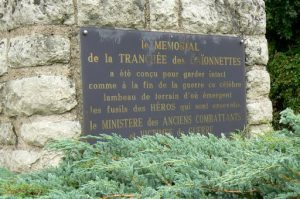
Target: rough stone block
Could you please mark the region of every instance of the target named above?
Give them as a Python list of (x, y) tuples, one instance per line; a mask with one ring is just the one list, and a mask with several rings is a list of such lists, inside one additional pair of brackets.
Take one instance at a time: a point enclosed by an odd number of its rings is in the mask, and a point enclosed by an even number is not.
[(11, 123), (0, 123), (0, 145), (14, 145), (16, 142), (16, 136), (13, 130), (13, 127)]
[(1, 76), (6, 73), (7, 73), (7, 60), (6, 56), (7, 50), (7, 39), (4, 39), (0, 40), (0, 76)]
[(29, 171), (36, 162), (40, 157), (40, 152), (33, 151), (19, 150), (14, 150), (10, 152), (8, 151), (5, 152), (6, 156), (6, 160), (5, 165), (7, 167), (12, 171), (17, 172), (22, 172)]
[(265, 5), (263, 0), (250, 0), (240, 1), (234, 0), (222, 1), (224, 0), (217, 1), (195, 0), (182, 0), (182, 20), (183, 28), (188, 31), (205, 34), (208, 33), (217, 33), (244, 34), (253, 35), (265, 34), (266, 28), (266, 22)]
[(248, 132), (250, 136), (262, 135), (262, 134), (270, 132), (274, 131), (273, 130), (273, 129), (271, 125), (272, 124), (263, 124), (259, 125), (252, 125), (249, 127), (249, 131)]
[(43, 150), (39, 158), (33, 166), (32, 164), (32, 170), (39, 170), (51, 167), (57, 167), (61, 161), (64, 155), (62, 152), (52, 151)]
[(232, 0), (228, 2), (235, 2), (231, 4), (234, 5), (234, 10), (237, 14), (239, 19), (239, 31), (244, 34), (249, 35), (258, 35), (263, 34), (263, 36), (266, 32), (266, 21), (265, 4), (264, 0)]
[(18, 1), (6, 0), (2, 0), (0, 4), (0, 30), (8, 30), (27, 25), (42, 24), (40, 25), (49, 24), (57, 25), (62, 24), (74, 24), (75, 20), (74, 15), (74, 9), (73, 0), (26, 0)]
[(25, 115), (29, 116), (34, 114), (38, 114), (47, 115), (55, 113), (63, 113), (70, 110), (75, 107), (77, 103), (75, 97), (75, 87), (74, 83), (67, 78), (63, 76), (34, 76), (36, 77), (23, 78), (23, 79), (8, 81), (4, 89), (4, 108), (6, 113), (10, 116)]
[(182, 19), (182, 26), (184, 30), (191, 32), (206, 34), (209, 33), (232, 33), (237, 25), (235, 23), (232, 11), (223, 1), (218, 1), (196, 0), (181, 0), (182, 4), (182, 11), (181, 15)]
[(10, 67), (16, 68), (23, 67), (37, 66), (46, 65), (50, 65), (54, 63), (68, 63), (70, 60), (70, 42), (68, 38), (63, 36), (57, 35), (52, 36), (38, 35), (30, 35), (24, 36), (16, 37), (10, 40), (10, 45), (8, 55), (8, 60)]
[(270, 100), (269, 99), (265, 99), (263, 100), (257, 101), (252, 103), (248, 103), (247, 105), (248, 115), (248, 124), (260, 125), (261, 124), (267, 124), (271, 122), (272, 120), (272, 104)]
[(41, 121), (37, 122), (29, 123), (21, 125), (20, 135), (21, 137), (27, 144), (40, 147), (44, 146), (48, 141), (52, 140), (56, 140), (70, 138), (74, 138), (79, 136), (81, 130), (80, 123), (75, 121), (60, 121), (56, 122), (46, 121)]
[(255, 69), (247, 72), (246, 76), (247, 78), (247, 100), (250, 101), (256, 100), (268, 97), (270, 89), (270, 78), (269, 73), (265, 70), (259, 70)]
[(50, 167), (54, 167), (58, 166), (60, 162), (64, 155), (60, 152), (47, 151), (47, 150), (40, 151), (24, 150), (2, 149), (0, 149), (0, 167), (3, 167), (8, 169), (14, 172), (25, 172), (44, 169)]
[(99, 0), (78, 0), (78, 22), (80, 26), (97, 25), (114, 27), (133, 28), (143, 28), (145, 24), (144, 10), (145, 6), (145, 0), (134, 0), (136, 1), (128, 0), (111, 0), (107, 1)]
[(3, 109), (3, 103), (4, 99), (3, 90), (5, 84), (4, 83), (0, 83), (0, 113), (2, 113)]
[(6, 155), (6, 151), (1, 149), (0, 150), (0, 167), (4, 167), (5, 168), (6, 167), (5, 162), (6, 164), (6, 157), (5, 159)]
[(269, 57), (268, 56), (268, 45), (265, 36), (247, 36), (245, 39), (245, 43), (246, 65), (251, 65), (249, 66), (258, 65), (267, 65)]
[(179, 15), (179, 5), (177, 4), (177, 0), (150, 0), (150, 11), (151, 11), (150, 15), (150, 19), (151, 29), (162, 30), (171, 30), (178, 29)]

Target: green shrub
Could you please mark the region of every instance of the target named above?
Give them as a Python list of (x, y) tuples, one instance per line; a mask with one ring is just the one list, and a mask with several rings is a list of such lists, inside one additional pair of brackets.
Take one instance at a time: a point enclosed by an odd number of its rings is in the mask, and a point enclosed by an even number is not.
[(273, 124), (276, 130), (280, 128), (280, 126), (278, 122), (280, 117), (279, 113), (283, 110), (289, 107), (298, 112), (300, 108), (300, 97), (299, 86), (300, 78), (299, 74), (300, 68), (300, 29), (298, 28), (300, 25), (300, 1), (298, 0), (291, 1), (281, 0), (265, 0), (266, 7), (267, 19), (267, 37), (269, 44), (269, 49), (270, 59), (267, 67), (271, 77), (271, 90), (270, 95), (273, 105)]
[(66, 155), (64, 160), (58, 168), (53, 168), (38, 172), (19, 175), (9, 175), (0, 181), (0, 198), (13, 198), (72, 199), (99, 198), (103, 199), (122, 198), (158, 198), (241, 198), (300, 198), (300, 115), (297, 116), (289, 109), (282, 113), (281, 122), (289, 127), (260, 137), (245, 139), (238, 135), (233, 135), (232, 139), (224, 138), (218, 138), (212, 135), (207, 137), (198, 134), (184, 135), (178, 139), (168, 135), (147, 136), (130, 140), (124, 139), (117, 136), (104, 135), (99, 137), (106, 142), (99, 142), (95, 145), (91, 145), (82, 141), (70, 140), (59, 141), (51, 144), (51, 149), (64, 151)]
[(279, 112), (283, 110), (288, 107), (289, 107), (298, 112), (300, 111), (300, 46), (298, 46), (289, 51), (284, 53), (282, 52), (277, 52), (271, 59), (268, 65), (268, 70), (270, 74), (271, 80), (271, 86), (270, 97), (273, 103), (274, 113), (273, 125), (277, 130), (279, 127), (278, 122), (280, 117)]
[(300, 23), (299, 18), (300, 20), (300, 1), (298, 0), (291, 0), (293, 1), (285, 0), (265, 0), (267, 17), (267, 33), (274, 39), (279, 39), (287, 41), (292, 40), (299, 36), (298, 34), (300, 31), (297, 27), (299, 27)]

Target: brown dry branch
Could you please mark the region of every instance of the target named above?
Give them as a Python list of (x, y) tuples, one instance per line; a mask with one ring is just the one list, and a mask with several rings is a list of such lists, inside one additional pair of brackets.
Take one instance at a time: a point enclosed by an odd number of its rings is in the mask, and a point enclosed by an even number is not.
[(136, 195), (132, 194), (113, 194), (115, 195), (105, 196), (99, 199), (106, 199), (121, 198), (136, 198)]

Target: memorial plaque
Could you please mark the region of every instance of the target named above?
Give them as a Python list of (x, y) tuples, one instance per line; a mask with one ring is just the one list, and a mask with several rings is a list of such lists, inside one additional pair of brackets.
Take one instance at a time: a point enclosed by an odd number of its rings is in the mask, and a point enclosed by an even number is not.
[(124, 137), (130, 137), (160, 133), (163, 134), (167, 133), (175, 135), (183, 133), (213, 133), (218, 135), (222, 133), (227, 134), (238, 129), (243, 129), (246, 123), (245, 76), (244, 47), (240, 37), (200, 35), (159, 32), (151, 32), (132, 30), (123, 30), (88, 28), (81, 28), (81, 52), (83, 97), (84, 133), (93, 135), (117, 133)]

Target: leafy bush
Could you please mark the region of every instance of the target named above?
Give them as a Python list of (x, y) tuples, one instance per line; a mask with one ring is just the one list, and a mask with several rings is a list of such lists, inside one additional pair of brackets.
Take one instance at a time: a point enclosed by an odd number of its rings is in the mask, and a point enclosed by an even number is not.
[(99, 137), (105, 141), (92, 145), (82, 141), (70, 140), (59, 141), (51, 144), (49, 148), (64, 151), (66, 155), (64, 160), (58, 168), (52, 168), (42, 171), (25, 174), (14, 175), (4, 170), (0, 170), (0, 198), (26, 198), (59, 199), (100, 198), (104, 199), (121, 198), (234, 198), (300, 198), (300, 115), (297, 116), (289, 109), (282, 113), (281, 122), (290, 128), (259, 137), (246, 139), (234, 134), (233, 139), (223, 138), (218, 138), (212, 135), (204, 136), (196, 134), (184, 135), (180, 138), (175, 138), (169, 135), (147, 136), (130, 140), (114, 136), (103, 135)]
[(274, 116), (273, 125), (277, 130), (279, 127), (278, 122), (280, 117), (279, 112), (283, 110), (288, 107), (289, 107), (298, 112), (300, 111), (300, 46), (298, 46), (289, 51), (284, 53), (282, 52), (278, 52), (273, 56), (268, 65), (268, 69), (270, 73), (271, 79), (271, 85), (270, 98), (272, 99), (274, 111)]
[(300, 97), (299, 86), (300, 78), (299, 74), (300, 68), (300, 29), (298, 28), (300, 25), (300, 1), (298, 0), (291, 1), (281, 0), (266, 0), (267, 26), (267, 36), (269, 44), (269, 48), (270, 58), (268, 66), (268, 70), (271, 76), (271, 90), (270, 95), (273, 105), (273, 116), (274, 114), (273, 123), (275, 129), (281, 128), (278, 122), (280, 117), (279, 113), (286, 108), (290, 107), (297, 112), (299, 112), (300, 106)]
[(267, 17), (267, 30), (268, 34), (273, 36), (271, 37), (284, 40), (291, 40), (295, 39), (300, 31), (295, 27), (299, 27), (300, 23), (299, 18), (300, 20), (300, 1), (298, 0), (286, 1), (288, 0), (265, 0)]

